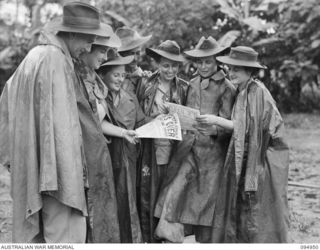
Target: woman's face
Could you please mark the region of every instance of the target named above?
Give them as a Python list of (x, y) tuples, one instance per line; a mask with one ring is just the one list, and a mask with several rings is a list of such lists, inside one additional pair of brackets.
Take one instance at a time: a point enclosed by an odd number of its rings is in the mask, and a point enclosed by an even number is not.
[(120, 89), (126, 76), (125, 66), (123, 65), (119, 65), (111, 68), (107, 73), (102, 76), (102, 78), (105, 83), (110, 91), (114, 92), (118, 92)]
[(134, 72), (136, 69), (138, 64), (141, 60), (141, 48), (139, 47), (137, 47), (128, 51), (121, 52), (120, 54), (125, 57), (126, 56), (134, 56), (134, 60), (126, 66), (129, 72)]
[(239, 66), (228, 65), (229, 71), (228, 70), (230, 78), (230, 79), (233, 85), (238, 86), (244, 84), (250, 79), (251, 75), (251, 74), (245, 67)]
[(104, 60), (107, 49), (108, 48), (101, 46), (97, 46), (99, 47), (94, 47), (94, 49), (89, 53), (82, 54), (85, 62), (89, 68), (94, 69), (98, 69)]
[(158, 67), (160, 75), (160, 78), (165, 81), (172, 81), (177, 74), (179, 69), (179, 62), (177, 62), (161, 57), (159, 63), (158, 62)]
[(217, 66), (216, 61), (214, 57), (215, 56), (210, 56), (206, 57), (200, 58), (196, 61), (197, 68), (199, 73), (201, 77), (205, 78), (209, 77), (214, 74), (217, 70)]

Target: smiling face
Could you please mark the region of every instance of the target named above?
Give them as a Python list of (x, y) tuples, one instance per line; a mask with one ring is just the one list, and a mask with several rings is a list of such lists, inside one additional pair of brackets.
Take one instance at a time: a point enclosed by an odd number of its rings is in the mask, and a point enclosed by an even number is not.
[(197, 59), (196, 63), (198, 71), (201, 77), (206, 78), (207, 78), (214, 74), (217, 70), (217, 64), (215, 59), (214, 56), (207, 56), (209, 57), (205, 57)]
[(246, 83), (247, 83), (250, 78), (252, 73), (251, 73), (250, 69), (246, 68), (247, 67), (238, 66), (228, 65), (229, 70), (229, 74), (231, 82), (237, 87)]
[(158, 64), (159, 74), (160, 72), (160, 78), (164, 81), (169, 82), (167, 81), (172, 81), (177, 74), (179, 69), (179, 62), (177, 62), (161, 57)]
[(68, 46), (71, 56), (75, 58), (79, 58), (80, 55), (86, 52), (89, 53), (91, 49), (92, 43), (95, 41), (96, 37), (95, 35), (82, 34), (74, 33), (70, 33), (69, 35), (69, 39)]
[(110, 91), (114, 92), (118, 92), (119, 91), (126, 76), (125, 66), (123, 65), (118, 65), (116, 66), (112, 66), (102, 77), (103, 80), (107, 86), (109, 90)]
[(93, 45), (90, 53), (85, 53), (81, 55), (82, 58), (85, 62), (89, 68), (94, 69), (98, 69), (102, 63), (105, 57), (106, 52), (108, 47), (96, 45)]

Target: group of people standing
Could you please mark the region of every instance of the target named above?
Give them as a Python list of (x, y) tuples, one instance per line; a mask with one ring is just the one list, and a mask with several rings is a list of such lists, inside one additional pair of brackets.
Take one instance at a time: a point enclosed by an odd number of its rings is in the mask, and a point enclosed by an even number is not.
[[(164, 41), (156, 48), (146, 48), (146, 54), (152, 58), (158, 69), (153, 73), (142, 70), (138, 65), (141, 48), (152, 36), (141, 36), (137, 31), (124, 27), (113, 31), (110, 26), (101, 22), (97, 8), (83, 3), (74, 2), (64, 5), (62, 18), (56, 18), (45, 26), (38, 45), (30, 51), (6, 85), (0, 99), (0, 163), (9, 168), (12, 178), (13, 216), (13, 242), (82, 243), (102, 243), (183, 242), (185, 235), (195, 234), (196, 242), (257, 242), (287, 242), (288, 216), (287, 199), (288, 147), (284, 140), (283, 121), (274, 101), (269, 92), (262, 83), (254, 78), (257, 71), (265, 67), (258, 62), (258, 53), (249, 47), (241, 46), (231, 48), (221, 47), (213, 37), (201, 38), (193, 50), (182, 52), (178, 44), (171, 40)], [(193, 129), (182, 131), (183, 140), (179, 142), (166, 139), (138, 139), (135, 129), (168, 112), (167, 102), (183, 105), (200, 111)], [(197, 67), (197, 71), (190, 83), (178, 77), (179, 68), (185, 60), (191, 60)], [(228, 65), (228, 70), (222, 69), (221, 64)], [(230, 49), (229, 55), (220, 55)]]

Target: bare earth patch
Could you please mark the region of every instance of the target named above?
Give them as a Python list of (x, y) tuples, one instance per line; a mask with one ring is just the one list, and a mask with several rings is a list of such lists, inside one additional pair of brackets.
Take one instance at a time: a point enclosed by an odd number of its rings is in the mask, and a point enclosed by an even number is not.
[[(284, 115), (286, 125), (287, 137), (290, 147), (290, 160), (289, 181), (296, 182), (303, 184), (320, 185), (320, 115), (299, 114)], [(290, 241), (293, 243), (320, 243), (320, 189), (299, 187), (289, 185), (288, 190), (288, 195), (290, 215)], [(0, 166), (0, 243), (8, 243), (12, 242), (11, 232), (12, 230), (12, 201), (10, 197), (10, 176), (8, 172), (4, 167)], [(186, 238), (185, 242), (193, 243), (195, 238), (191, 237)]]
[[(284, 117), (286, 125), (288, 142), (290, 146), (290, 158), (289, 181), (297, 182), (301, 184), (310, 184), (320, 186), (320, 115), (291, 114)], [(296, 243), (320, 243), (320, 189), (298, 187), (289, 185), (288, 190), (288, 194), (290, 214), (290, 234), (291, 242)]]

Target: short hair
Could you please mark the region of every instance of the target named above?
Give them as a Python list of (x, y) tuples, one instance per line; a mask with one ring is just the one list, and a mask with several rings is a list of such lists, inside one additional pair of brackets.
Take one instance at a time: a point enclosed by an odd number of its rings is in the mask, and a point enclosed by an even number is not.
[(242, 67), (246, 70), (245, 71), (249, 72), (252, 77), (254, 77), (258, 76), (258, 75), (260, 71), (260, 70), (259, 68), (249, 67), (244, 66)]
[(99, 48), (104, 49), (107, 51), (108, 48), (105, 46), (96, 44), (92, 44), (90, 52), (91, 54), (94, 50), (101, 49)]

